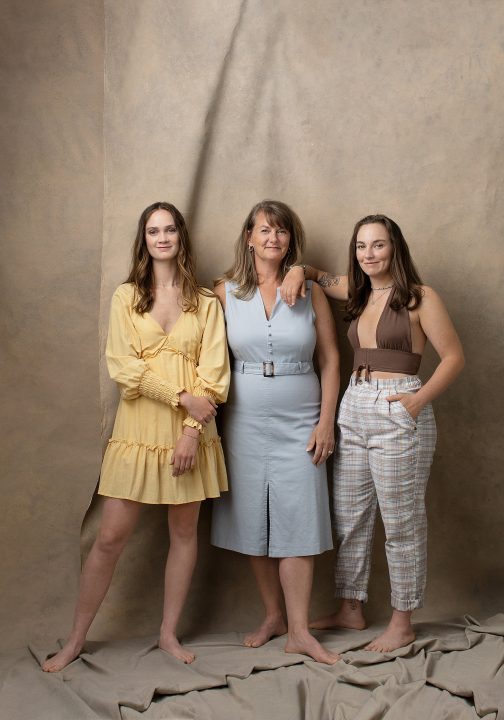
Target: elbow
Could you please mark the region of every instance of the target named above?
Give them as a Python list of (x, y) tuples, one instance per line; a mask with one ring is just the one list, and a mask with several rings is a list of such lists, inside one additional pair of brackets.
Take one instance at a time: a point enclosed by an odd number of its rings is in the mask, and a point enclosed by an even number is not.
[(317, 359), (321, 374), (327, 373), (333, 375), (335, 374), (339, 376), (340, 367), (339, 356), (339, 352), (332, 352), (330, 353), (319, 354)]
[(465, 366), (465, 359), (464, 354), (462, 350), (456, 353), (445, 358), (446, 367), (450, 369), (452, 379), (454, 379), (461, 373)]

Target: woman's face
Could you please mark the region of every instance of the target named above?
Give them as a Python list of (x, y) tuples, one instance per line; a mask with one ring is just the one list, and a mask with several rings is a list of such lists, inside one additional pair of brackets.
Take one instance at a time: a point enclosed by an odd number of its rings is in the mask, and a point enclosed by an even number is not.
[(180, 246), (179, 233), (171, 213), (164, 209), (160, 209), (153, 212), (148, 219), (146, 223), (145, 234), (145, 240), (147, 247), (149, 253), (154, 260), (174, 260), (177, 256)]
[(249, 249), (253, 248), (255, 258), (270, 262), (276, 261), (279, 266), (288, 251), (290, 240), (290, 233), (286, 229), (269, 223), (264, 212), (260, 211), (257, 215), (254, 227), (249, 234), (248, 243)]
[(384, 277), (389, 274), (391, 261), (393, 253), (393, 248), (387, 228), (382, 223), (372, 223), (364, 225), (359, 229), (356, 240), (356, 258), (363, 272), (371, 278), (376, 277)]

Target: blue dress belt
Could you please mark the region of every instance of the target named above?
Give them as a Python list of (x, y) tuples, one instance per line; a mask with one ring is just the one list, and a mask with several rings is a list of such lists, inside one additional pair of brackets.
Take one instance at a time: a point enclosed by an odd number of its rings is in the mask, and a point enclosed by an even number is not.
[(248, 362), (235, 360), (233, 364), (233, 371), (244, 374), (249, 374), (262, 375), (265, 377), (273, 377), (277, 375), (290, 375), (305, 374), (313, 372), (313, 362), (300, 362), (290, 363), (269, 361), (257, 362)]

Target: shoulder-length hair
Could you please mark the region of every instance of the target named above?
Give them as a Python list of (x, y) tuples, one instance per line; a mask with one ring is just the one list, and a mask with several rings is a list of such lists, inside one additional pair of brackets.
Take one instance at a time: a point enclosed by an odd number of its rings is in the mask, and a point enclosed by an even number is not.
[(171, 214), (179, 235), (179, 251), (177, 255), (177, 259), (182, 305), (182, 310), (186, 312), (196, 312), (199, 305), (199, 296), (200, 292), (195, 275), (195, 266), (188, 231), (183, 216), (175, 206), (167, 202), (155, 202), (144, 210), (139, 218), (136, 236), (132, 250), (132, 258), (130, 272), (126, 282), (134, 284), (136, 292), (134, 310), (140, 314), (148, 312), (152, 309), (154, 301), (154, 275), (152, 258), (148, 251), (145, 239), (146, 225), (151, 215), (158, 210), (165, 210)]
[(263, 211), (268, 222), (273, 227), (279, 227), (288, 231), (290, 235), (290, 241), (288, 250), (281, 264), (281, 278), (285, 276), (288, 265), (297, 264), (302, 258), (305, 245), (305, 232), (299, 217), (287, 204), (279, 201), (264, 200), (253, 206), (244, 223), (239, 237), (235, 245), (235, 256), (233, 265), (224, 273), (224, 279), (235, 282), (237, 286), (233, 293), (238, 299), (249, 300), (253, 295), (258, 285), (258, 280), (253, 255), (250, 251), (248, 245), (250, 234), (254, 227), (258, 214)]
[(371, 285), (369, 277), (363, 272), (356, 258), (356, 245), (358, 232), (363, 225), (378, 223), (383, 225), (388, 232), (392, 246), (392, 255), (390, 269), (394, 286), (393, 294), (390, 304), (391, 308), (397, 311), (404, 307), (413, 310), (420, 305), (423, 293), (421, 287), (422, 281), (411, 257), (409, 249), (401, 230), (397, 223), (384, 215), (376, 214), (364, 217), (356, 223), (350, 243), (349, 248), (348, 281), (348, 292), (349, 298), (346, 306), (347, 314), (346, 319), (351, 320), (359, 316), (366, 306), (371, 292)]

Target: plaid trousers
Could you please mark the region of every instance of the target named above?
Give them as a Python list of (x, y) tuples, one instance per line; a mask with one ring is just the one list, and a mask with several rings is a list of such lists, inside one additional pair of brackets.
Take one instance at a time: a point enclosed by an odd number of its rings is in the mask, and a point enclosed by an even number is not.
[(388, 402), (385, 398), (392, 394), (416, 392), (422, 385), (419, 377), (412, 377), (365, 381), (352, 378), (343, 398), (338, 415), (339, 436), (334, 466), (334, 519), (338, 550), (335, 573), (336, 597), (366, 601), (377, 505), (379, 505), (386, 536), (385, 544), (391, 587), (391, 604), (396, 609), (406, 611), (422, 607), (426, 578), (426, 552), (427, 532), (425, 493), (436, 441), (436, 426), (431, 405), (425, 406), (415, 421), (400, 402)]

